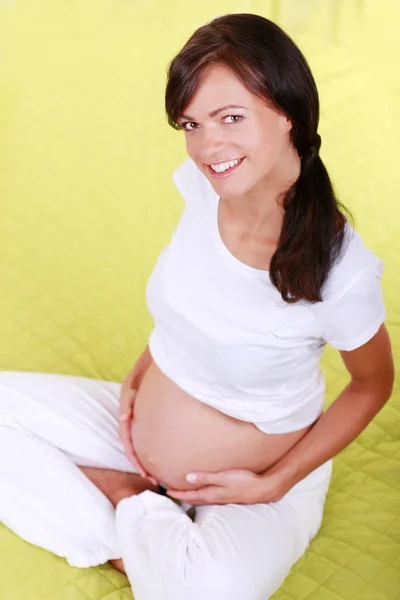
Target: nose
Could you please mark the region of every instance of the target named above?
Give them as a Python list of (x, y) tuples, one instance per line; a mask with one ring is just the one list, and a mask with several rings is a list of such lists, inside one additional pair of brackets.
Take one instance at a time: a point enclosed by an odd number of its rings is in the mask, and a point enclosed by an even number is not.
[(214, 161), (220, 159), (222, 151), (225, 145), (225, 138), (224, 133), (221, 128), (213, 124), (208, 127), (203, 127), (202, 144), (202, 154), (209, 163)]

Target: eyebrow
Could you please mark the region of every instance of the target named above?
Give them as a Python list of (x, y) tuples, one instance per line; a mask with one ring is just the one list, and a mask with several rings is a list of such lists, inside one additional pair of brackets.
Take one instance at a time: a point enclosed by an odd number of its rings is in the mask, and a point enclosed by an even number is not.
[[(236, 108), (245, 109), (247, 108), (239, 105), (237, 105), (230, 104), (214, 110), (209, 113), (209, 117), (211, 118), (215, 116), (224, 110), (225, 110), (229, 108)], [(186, 119), (192, 121), (196, 121), (191, 117), (187, 115), (183, 114), (178, 118), (181, 118)]]

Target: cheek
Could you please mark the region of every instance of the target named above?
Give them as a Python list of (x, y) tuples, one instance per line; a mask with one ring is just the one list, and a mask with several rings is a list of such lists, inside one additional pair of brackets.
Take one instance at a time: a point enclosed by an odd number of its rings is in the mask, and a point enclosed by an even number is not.
[(259, 122), (254, 122), (250, 127), (246, 128), (246, 131), (241, 132), (240, 140), (244, 150), (248, 155), (252, 162), (259, 163), (260, 161), (264, 161), (266, 156), (270, 155), (273, 145), (275, 135), (275, 131), (270, 131), (266, 126)]
[(267, 134), (262, 135), (259, 133), (247, 141), (245, 149), (252, 165), (263, 167), (271, 163), (274, 158), (276, 151), (275, 140), (270, 138)]
[(187, 136), (186, 139), (186, 151), (188, 156), (201, 168), (203, 168), (198, 165), (202, 165), (202, 151), (199, 143), (195, 140), (195, 136), (191, 137)]
[(193, 158), (192, 153), (193, 155), (193, 143), (188, 136), (185, 136), (185, 140), (186, 150), (188, 154), (191, 158)]

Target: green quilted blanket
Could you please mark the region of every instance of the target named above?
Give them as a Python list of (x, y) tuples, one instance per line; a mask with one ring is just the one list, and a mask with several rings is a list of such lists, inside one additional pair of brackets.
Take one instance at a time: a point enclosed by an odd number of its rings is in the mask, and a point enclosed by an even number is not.
[[(162, 109), (166, 64), (195, 28), (219, 14), (230, 12), (257, 12), (275, 20), (294, 36), (309, 60), (320, 90), (322, 154), (340, 196), (355, 215), (357, 227), (366, 243), (386, 262), (383, 283), (395, 361), (400, 355), (400, 285), (395, 264), (400, 250), (400, 151), (400, 72), (398, 67), (400, 6), (396, 0), (366, 1), (308, 0), (219, 0), (217, 12), (213, 0), (87, 0), (78, 3), (59, 0), (10, 0), (0, 3), (0, 195), (3, 213), (0, 222), (0, 369), (68, 373), (120, 382), (146, 343), (151, 326), (144, 295), (145, 284), (161, 248), (166, 244), (183, 206), (170, 178), (173, 170), (185, 157), (183, 138), (168, 128)], [(397, 382), (392, 398), (362, 434), (334, 460), (334, 473), (321, 530), (274, 598), (281, 600), (400, 600), (400, 394)], [(117, 600), (133, 598), (126, 578), (108, 565), (86, 570), (73, 569), (63, 560), (22, 541), (0, 524), (0, 600)], [(328, 348), (322, 361), (327, 381), (326, 405), (332, 402), (348, 381), (340, 356)]]

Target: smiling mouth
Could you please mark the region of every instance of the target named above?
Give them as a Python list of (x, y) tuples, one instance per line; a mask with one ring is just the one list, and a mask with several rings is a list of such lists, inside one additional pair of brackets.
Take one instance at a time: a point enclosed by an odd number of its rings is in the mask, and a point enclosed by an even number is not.
[[(212, 177), (217, 178), (225, 177), (230, 174), (234, 172), (242, 163), (245, 159), (247, 157), (241, 157), (233, 166), (229, 166), (223, 170), (217, 171), (214, 170), (211, 166), (212, 165), (207, 164), (207, 167), (208, 171)], [(220, 163), (220, 164), (224, 164), (225, 163)], [(233, 161), (229, 161), (227, 162), (231, 162)]]

